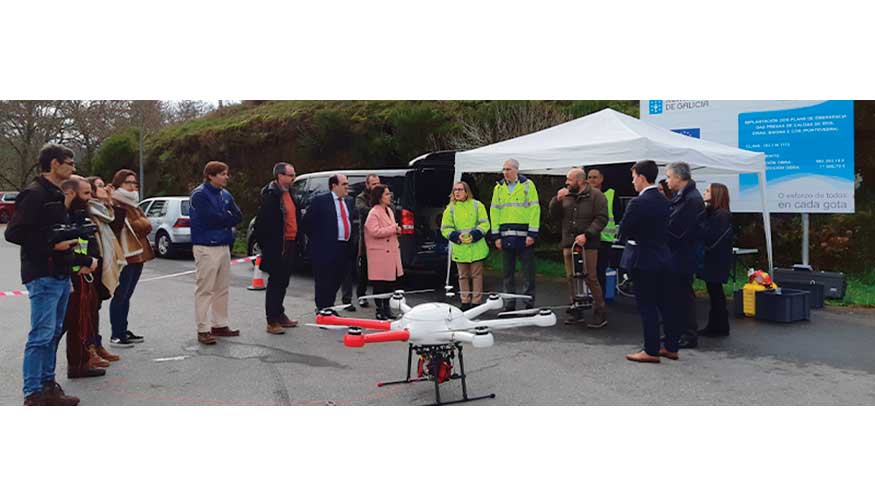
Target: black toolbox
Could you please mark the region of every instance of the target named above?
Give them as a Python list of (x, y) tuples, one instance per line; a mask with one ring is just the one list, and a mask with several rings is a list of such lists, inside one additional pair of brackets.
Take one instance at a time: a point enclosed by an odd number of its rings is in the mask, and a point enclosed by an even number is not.
[(796, 284), (819, 284), (823, 286), (824, 294), (824, 298), (838, 299), (842, 299), (846, 292), (847, 283), (844, 274), (840, 272), (813, 271), (810, 266), (803, 266), (799, 265), (790, 269), (780, 268), (775, 268), (773, 279), (778, 286), (784, 286), (791, 287)]
[(786, 289), (779, 289), (774, 290), (760, 291), (756, 293), (756, 305), (755, 318), (761, 320), (786, 323), (810, 319), (810, 294), (806, 291)]
[(801, 290), (809, 292), (810, 296), (810, 307), (816, 309), (824, 308), (824, 288), (822, 284), (818, 283), (788, 283), (786, 286), (782, 285), (781, 288), (786, 289)]

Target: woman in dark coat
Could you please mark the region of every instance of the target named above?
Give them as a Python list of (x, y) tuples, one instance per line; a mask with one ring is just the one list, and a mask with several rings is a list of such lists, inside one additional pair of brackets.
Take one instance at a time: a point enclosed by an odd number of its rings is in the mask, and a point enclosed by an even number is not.
[(717, 337), (729, 335), (728, 311), (723, 286), (728, 280), (730, 271), (733, 240), (728, 188), (723, 184), (712, 182), (705, 191), (703, 197), (707, 207), (704, 234), (704, 264), (698, 273), (699, 278), (706, 282), (710, 303), (708, 324), (697, 334), (708, 337)]

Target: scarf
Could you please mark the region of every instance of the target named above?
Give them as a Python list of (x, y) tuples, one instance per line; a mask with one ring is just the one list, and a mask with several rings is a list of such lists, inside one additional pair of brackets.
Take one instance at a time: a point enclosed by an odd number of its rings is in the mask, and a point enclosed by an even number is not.
[(115, 189), (112, 194), (112, 198), (115, 200), (130, 206), (137, 206), (139, 199), (139, 194), (135, 191), (131, 192), (123, 189)]
[(113, 209), (105, 205), (100, 201), (91, 199), (88, 206), (91, 219), (98, 228), (97, 237), (103, 259), (101, 279), (103, 285), (112, 295), (118, 286), (121, 269), (127, 264), (126, 260), (123, 256), (123, 251), (109, 224), (115, 220)]

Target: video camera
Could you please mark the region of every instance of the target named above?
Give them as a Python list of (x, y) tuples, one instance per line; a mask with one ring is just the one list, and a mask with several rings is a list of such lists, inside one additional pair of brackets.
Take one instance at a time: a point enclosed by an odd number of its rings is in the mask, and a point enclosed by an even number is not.
[(87, 239), (96, 233), (98, 229), (96, 225), (88, 219), (85, 211), (76, 211), (71, 216), (71, 223), (67, 224), (56, 224), (52, 226), (50, 239), (53, 245), (64, 241), (83, 239)]

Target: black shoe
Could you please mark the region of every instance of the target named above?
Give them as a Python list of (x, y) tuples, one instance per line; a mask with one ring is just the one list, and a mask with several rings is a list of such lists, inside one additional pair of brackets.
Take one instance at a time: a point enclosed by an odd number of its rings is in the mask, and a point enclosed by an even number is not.
[(114, 337), (110, 340), (110, 347), (129, 348), (134, 347), (135, 343), (131, 341), (127, 338), (122, 339)]
[(469, 303), (462, 303), (460, 306), (460, 310), (463, 311), (463, 312), (468, 310), (471, 309), (472, 305)]
[(144, 341), (144, 337), (136, 335), (130, 331), (126, 331), (128, 341), (129, 341), (133, 343), (143, 343)]
[(380, 311), (375, 312), (375, 316), (376, 320), (381, 321), (385, 321), (389, 319)]
[(99, 368), (81, 368), (83, 369), (73, 370), (68, 369), (67, 376), (68, 379), (83, 378), (92, 377), (96, 377), (105, 375), (105, 369)]
[(357, 310), (355, 306), (351, 303), (349, 303), (349, 305), (345, 308), (344, 309), (345, 311), (354, 312)]
[(696, 336), (688, 335), (682, 335), (678, 342), (678, 347), (684, 349), (692, 349), (697, 347), (698, 343)]
[(719, 337), (725, 337), (729, 335), (729, 331), (722, 332), (718, 331), (714, 331), (706, 329), (702, 329), (697, 332), (699, 337), (700, 336), (712, 338)]
[(358, 299), (358, 306), (362, 308), (368, 308), (370, 307), (369, 303), (367, 299)]

